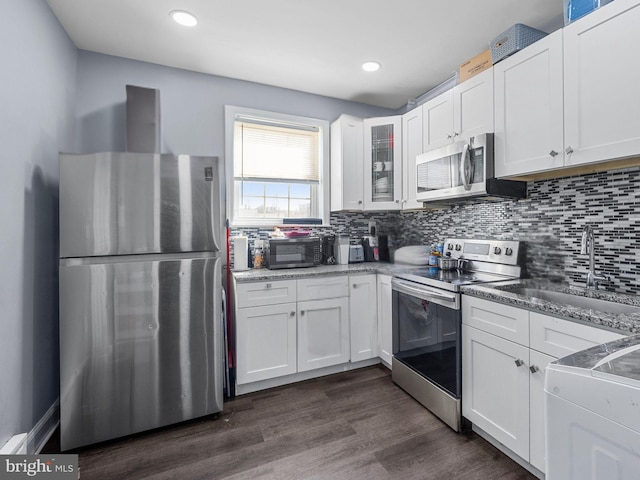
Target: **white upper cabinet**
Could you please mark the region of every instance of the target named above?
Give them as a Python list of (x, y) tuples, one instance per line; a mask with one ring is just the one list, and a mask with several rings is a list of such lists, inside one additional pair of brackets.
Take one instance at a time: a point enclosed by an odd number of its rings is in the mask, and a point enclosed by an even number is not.
[(560, 30), (534, 43), (529, 47), (494, 65), (495, 98), (495, 173), (497, 177), (511, 176), (564, 167), (563, 116), (563, 92), (562, 31)]
[(494, 99), (493, 95), (494, 87), (493, 67), (454, 87), (453, 91), (454, 113), (454, 134), (456, 141), (460, 139), (467, 139), (473, 136), (494, 131)]
[(430, 100), (423, 104), (423, 152), (451, 143), (453, 139), (453, 89), (445, 92)]
[(364, 163), (363, 138), (364, 132), (363, 119), (344, 114), (340, 116), (331, 126), (331, 211), (352, 210), (364, 210), (364, 184), (363, 179)]
[(493, 132), (494, 127), (493, 110), (493, 69), (491, 68), (456, 86), (452, 89), (430, 100), (423, 105), (423, 151), (427, 151), (453, 142), (483, 133)]
[(402, 132), (403, 172), (402, 197), (401, 208), (404, 210), (423, 208), (423, 203), (416, 200), (417, 187), (416, 180), (416, 156), (423, 153), (423, 106), (420, 106), (402, 115)]
[(564, 28), (564, 98), (565, 120), (565, 145), (569, 152), (565, 161), (567, 165), (575, 165), (631, 156), (640, 154), (640, 89), (637, 84), (640, 68), (633, 53), (640, 43), (640, 3), (636, 0), (618, 0), (606, 5)]
[(347, 115), (341, 115), (331, 126), (331, 211), (371, 211), (400, 210), (402, 195), (402, 116), (395, 116), (363, 119)]
[(400, 210), (400, 201), (402, 197), (402, 116), (388, 116), (390, 117), (370, 118), (364, 120), (364, 170), (360, 177), (364, 176), (364, 208), (371, 211), (390, 210)]
[(625, 48), (640, 44), (640, 2), (636, 0), (619, 0), (604, 6), (495, 65), (495, 171), (497, 177), (519, 176), (588, 165), (589, 169), (603, 169), (611, 166), (594, 167), (595, 163), (634, 157), (640, 155), (640, 116), (637, 112), (640, 104), (640, 92), (634, 79), (640, 72), (640, 68), (626, 53)]

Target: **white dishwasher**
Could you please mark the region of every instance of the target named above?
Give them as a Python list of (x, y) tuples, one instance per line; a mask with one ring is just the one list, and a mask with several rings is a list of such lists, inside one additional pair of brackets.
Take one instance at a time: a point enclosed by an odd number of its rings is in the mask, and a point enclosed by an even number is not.
[(640, 479), (640, 334), (611, 342), (576, 353), (551, 363), (547, 368), (545, 381), (546, 435), (546, 480), (623, 480)]

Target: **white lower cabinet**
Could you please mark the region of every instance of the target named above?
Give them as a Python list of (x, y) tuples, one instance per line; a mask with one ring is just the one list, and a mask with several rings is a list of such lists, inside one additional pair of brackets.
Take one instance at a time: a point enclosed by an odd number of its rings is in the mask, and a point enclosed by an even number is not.
[(301, 372), (348, 362), (350, 358), (349, 327), (348, 307), (349, 301), (348, 296), (336, 298), (298, 302), (298, 372)]
[[(528, 348), (464, 324), (462, 331), (463, 341), (463, 416), (525, 459), (529, 458), (529, 372), (526, 365), (529, 355)], [(516, 361), (523, 363), (517, 367)]]
[(391, 282), (392, 278), (390, 275), (377, 275), (377, 297), (378, 319), (378, 340), (379, 344), (378, 351), (378, 355), (385, 365), (391, 368), (392, 362), (392, 286)]
[(349, 307), (350, 329), (350, 342), (351, 362), (359, 361), (378, 357), (378, 315), (376, 298), (377, 294), (377, 283), (375, 274), (349, 276)]
[(545, 423), (544, 390), (544, 381), (546, 369), (549, 363), (557, 359), (556, 358), (534, 350), (530, 350), (529, 355), (529, 365), (533, 370), (530, 377), (529, 408), (529, 429), (530, 437), (529, 456), (530, 454), (529, 462), (536, 468), (541, 471), (545, 472), (545, 434), (544, 427)]
[(296, 331), (297, 327), (296, 312), (296, 303), (284, 303), (282, 304), (243, 308), (238, 309), (236, 317), (236, 331), (237, 341), (236, 346), (237, 384), (244, 384), (290, 374), (296, 373)]
[(545, 470), (544, 395), (544, 373), (548, 364), (556, 359), (592, 346), (622, 338), (622, 334), (474, 297), (462, 295), (463, 378), (462, 409), (463, 416), (541, 472)]
[[(236, 300), (236, 385), (243, 385), (352, 362), (370, 361), (364, 364), (373, 364), (379, 356), (389, 367), (391, 363), (391, 276), (383, 275), (379, 284), (375, 272), (348, 276), (344, 275), (312, 277), (295, 280), (279, 280), (255, 282), (245, 282), (234, 285)], [(383, 312), (384, 324), (378, 324), (379, 311)], [(269, 388), (268, 384), (259, 384), (250, 388)], [(377, 302), (379, 289), (382, 293), (381, 303)]]

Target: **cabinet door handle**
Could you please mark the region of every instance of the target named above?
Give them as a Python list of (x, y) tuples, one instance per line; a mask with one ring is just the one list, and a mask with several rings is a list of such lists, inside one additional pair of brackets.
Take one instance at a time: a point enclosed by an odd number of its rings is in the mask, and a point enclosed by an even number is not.
[(354, 283), (352, 286), (355, 290), (357, 288), (357, 284)]
[(304, 316), (305, 315), (305, 311), (303, 310), (301, 310), (300, 313), (301, 316)]
[(521, 359), (516, 359), (514, 363), (515, 363), (517, 367), (520, 367), (525, 364), (524, 363)]
[(454, 137), (459, 136), (459, 133), (458, 132), (454, 132), (454, 136), (453, 134)]
[(452, 135), (451, 134), (447, 134), (447, 139), (451, 139), (452, 137)]
[(565, 153), (568, 155), (571, 155), (574, 151), (571, 146), (569, 146), (565, 149)]
[(558, 152), (554, 150), (551, 150), (549, 154), (552, 157), (556, 157), (558, 154)]
[(358, 204), (362, 204), (363, 202), (364, 201), (360, 200), (359, 199)]
[(529, 367), (530, 372), (533, 374), (534, 374), (539, 371), (539, 367), (535, 365), (533, 365)]
[(291, 311), (290, 314), (291, 317), (295, 316), (295, 311)]
[(267, 283), (266, 285), (266, 289), (270, 289), (272, 288), (272, 284), (271, 283)]

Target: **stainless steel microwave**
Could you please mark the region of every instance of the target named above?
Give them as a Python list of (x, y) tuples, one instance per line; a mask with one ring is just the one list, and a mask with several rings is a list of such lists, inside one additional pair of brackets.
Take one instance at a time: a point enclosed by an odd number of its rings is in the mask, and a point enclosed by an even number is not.
[(265, 263), (268, 269), (273, 269), (308, 267), (320, 264), (321, 256), (320, 240), (319, 237), (296, 237), (292, 238), (274, 238), (267, 240), (265, 251)]
[(417, 188), (416, 199), (423, 202), (456, 200), (474, 197), (503, 197), (526, 198), (526, 182), (496, 179), (494, 175), (493, 133), (486, 133), (450, 144), (416, 156), (416, 182)]

